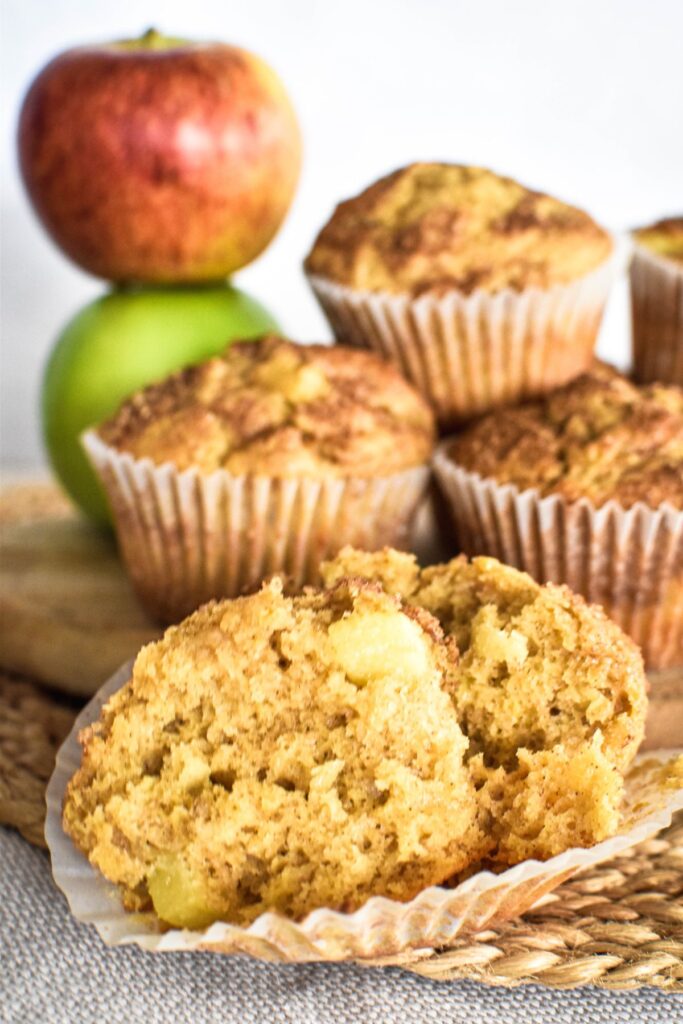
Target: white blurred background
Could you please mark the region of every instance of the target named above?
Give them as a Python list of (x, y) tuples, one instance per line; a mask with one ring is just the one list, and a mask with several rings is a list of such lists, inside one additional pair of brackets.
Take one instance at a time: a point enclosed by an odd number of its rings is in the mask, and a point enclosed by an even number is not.
[[(2, 0), (1, 205), (2, 227), (1, 304), (1, 454), (4, 471), (36, 468), (43, 462), (37, 407), (41, 372), (49, 348), (66, 320), (85, 302), (103, 292), (105, 285), (73, 268), (44, 235), (26, 201), (17, 172), (14, 138), (20, 101), (33, 75), (57, 51), (80, 43), (134, 36), (151, 26), (173, 35), (229, 41), (258, 52), (280, 72), (298, 111), (305, 139), (305, 163), (297, 199), (281, 234), (262, 257), (235, 279), (272, 309), (291, 336), (304, 341), (330, 337), (303, 280), (299, 265), (314, 235), (337, 199), (352, 194), (385, 172), (414, 159), (443, 159), (486, 165), (580, 205), (610, 228), (623, 228), (683, 210), (683, 0), (469, 0), (248, 0), (242, 3), (205, 0)], [(628, 358), (627, 292), (623, 281), (612, 296), (600, 342), (600, 353), (623, 365)]]

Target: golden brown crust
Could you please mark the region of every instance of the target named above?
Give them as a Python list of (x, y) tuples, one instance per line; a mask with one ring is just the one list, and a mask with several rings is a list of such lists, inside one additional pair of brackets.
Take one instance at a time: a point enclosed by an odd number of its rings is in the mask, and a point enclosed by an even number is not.
[(367, 580), (343, 579), (330, 591), (310, 590), (295, 599), (285, 596), (277, 579), (250, 597), (208, 604), (138, 655), (130, 681), (106, 703), (99, 721), (82, 735), (83, 763), (68, 785), (63, 824), (78, 846), (107, 877), (119, 885), (128, 909), (155, 909), (162, 919), (177, 926), (201, 927), (216, 919), (247, 923), (269, 908), (298, 918), (319, 905), (352, 910), (374, 893), (407, 900), (427, 885), (442, 881), (482, 854), (487, 845), (478, 827), (474, 786), (464, 763), (465, 743), (453, 706), (455, 660), (437, 622), (425, 611), (408, 615), (401, 602)]
[(598, 507), (613, 498), (627, 508), (640, 501), (654, 507), (666, 502), (683, 509), (683, 389), (656, 384), (640, 387), (608, 366), (597, 364), (594, 369), (544, 398), (488, 416), (453, 439), (448, 451), (453, 460), (468, 470), (501, 483), (512, 483), (522, 490), (535, 487), (541, 494), (560, 494), (570, 502), (586, 496)]
[(436, 163), (415, 163), (384, 177), (354, 198), (342, 202), (320, 232), (304, 265), (307, 272), (359, 290), (419, 295), (427, 292), (438, 295), (455, 288), (468, 294), (479, 288), (491, 293), (506, 288), (522, 290), (531, 286), (545, 288), (574, 280), (598, 267), (612, 253), (611, 237), (585, 213), (547, 195), (529, 190), (515, 181), (482, 168)]
[(683, 262), (683, 216), (674, 216), (660, 220), (654, 224), (637, 229), (633, 234), (638, 243), (657, 255), (679, 262)]
[(390, 363), (369, 352), (335, 346), (300, 345), (275, 337), (230, 345), (222, 355), (180, 372), (135, 394), (98, 431), (105, 442), (138, 458), (148, 457), (159, 464), (170, 460), (180, 471), (193, 466), (206, 474), (221, 467), (236, 475), (249, 473), (276, 476), (381, 476), (427, 462), (434, 444), (434, 418), (426, 403)]

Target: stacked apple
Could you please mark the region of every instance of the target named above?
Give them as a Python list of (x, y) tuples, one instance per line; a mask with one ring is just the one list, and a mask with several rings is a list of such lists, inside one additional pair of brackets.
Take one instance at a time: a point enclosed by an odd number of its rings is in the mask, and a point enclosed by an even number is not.
[(35, 211), (57, 245), (81, 268), (114, 283), (114, 290), (78, 313), (60, 336), (49, 361), (43, 386), (43, 424), (48, 449), (56, 474), (73, 498), (93, 519), (106, 519), (106, 506), (77, 440), (82, 430), (110, 414), (127, 394), (172, 370), (208, 357), (236, 337), (255, 337), (277, 326), (261, 304), (228, 284), (227, 277), (257, 257), (274, 237), (293, 198), (300, 167), (301, 144), (297, 120), (280, 80), (264, 62), (251, 53), (224, 44), (192, 43), (149, 32), (138, 40), (74, 49), (59, 55), (37, 75), (24, 101), (19, 122), (20, 168)]

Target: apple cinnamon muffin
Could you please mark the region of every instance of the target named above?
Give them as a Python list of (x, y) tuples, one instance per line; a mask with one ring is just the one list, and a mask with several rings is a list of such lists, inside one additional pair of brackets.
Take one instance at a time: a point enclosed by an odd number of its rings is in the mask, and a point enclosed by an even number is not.
[(635, 377), (642, 382), (659, 381), (668, 382), (683, 386), (683, 215), (663, 219), (651, 225), (634, 231), (635, 250), (630, 272), (631, 282), (632, 336)]
[(484, 841), (479, 827), (474, 784), (463, 758), (468, 743), (459, 726), (453, 701), (458, 649), (428, 612), (405, 604), (368, 581), (344, 579), (330, 589), (288, 598), (276, 579), (252, 596), (208, 604), (138, 654), (129, 682), (106, 703), (96, 724), (82, 732), (83, 762), (69, 784), (64, 803), (63, 826), (94, 866), (119, 887), (127, 910), (153, 910), (165, 924), (198, 929), (218, 919), (245, 924), (271, 909), (297, 919), (320, 905), (351, 911), (375, 893), (406, 901), (427, 885), (441, 882), (480, 855)]
[(506, 410), (504, 415), (485, 417), (469, 429), (445, 442), (435, 457), (436, 475), (449, 503), (461, 545), (469, 554), (490, 554), (527, 570), (540, 581), (564, 582), (590, 600), (599, 602), (642, 647), (649, 666), (662, 667), (683, 663), (683, 389), (657, 384), (639, 386), (606, 365), (596, 365), (590, 372), (544, 398)]
[(448, 563), (420, 569), (412, 556), (388, 550), (374, 554), (344, 549), (322, 569), (329, 585), (349, 572), (374, 580), (407, 602), (430, 612), (457, 645), (460, 654), (453, 698), (460, 725), (470, 743), (465, 756), (478, 791), (480, 822), (490, 841), (488, 858), (507, 865), (531, 857), (544, 859), (572, 846), (588, 846), (610, 835), (617, 827), (624, 774), (642, 741), (647, 701), (642, 659), (635, 645), (604, 613), (564, 587), (538, 584), (528, 575), (487, 557), (468, 562), (462, 555)]
[(584, 211), (484, 168), (440, 163), (415, 163), (386, 176), (355, 197), (341, 203), (320, 232), (304, 264), (308, 276), (339, 341), (374, 348), (397, 360), (403, 371), (429, 398), (442, 423), (456, 422), (521, 396), (544, 392), (576, 375), (590, 363), (616, 250), (611, 236)]
[(299, 345), (276, 336), (230, 345), (222, 355), (175, 374), (131, 396), (111, 419), (84, 437), (84, 444), (108, 494), (124, 560), (143, 602), (159, 620), (175, 621), (212, 597), (231, 596), (255, 588), (269, 573), (284, 572), (294, 587), (317, 579), (319, 560), (349, 541), (368, 548), (407, 543), (412, 519), (426, 488), (435, 435), (434, 417), (426, 403), (390, 363), (371, 353), (321, 345)]
[(635, 240), (656, 255), (679, 262), (683, 262), (683, 216), (676, 216), (662, 219), (652, 225), (636, 229), (634, 236)]

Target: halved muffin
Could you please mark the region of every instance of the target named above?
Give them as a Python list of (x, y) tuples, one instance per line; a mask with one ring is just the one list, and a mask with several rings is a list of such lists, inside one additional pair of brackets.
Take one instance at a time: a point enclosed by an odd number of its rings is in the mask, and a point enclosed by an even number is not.
[(464, 759), (467, 741), (460, 728), (453, 701), (458, 651), (432, 616), (385, 593), (376, 583), (346, 578), (328, 590), (287, 597), (276, 579), (249, 597), (209, 604), (139, 653), (129, 682), (107, 702), (97, 723), (82, 734), (83, 762), (69, 784), (64, 805), (64, 827), (95, 867), (119, 886), (127, 909), (154, 910), (165, 923), (196, 929), (218, 919), (246, 924), (268, 909), (299, 918), (318, 906), (352, 910), (376, 893), (405, 901), (430, 884), (443, 881), (481, 855), (487, 843), (479, 826), (474, 785)]
[(412, 556), (388, 550), (374, 554), (344, 549), (323, 568), (328, 584), (350, 572), (381, 583), (386, 590), (435, 616), (447, 635), (456, 641), (460, 654), (453, 698), (461, 728), (469, 740), (466, 759), (479, 793), (481, 823), (491, 842), (488, 857), (506, 865), (532, 857), (544, 859), (572, 846), (589, 846), (616, 831), (624, 776), (643, 738), (647, 701), (642, 658), (634, 643), (598, 608), (590, 605), (564, 587), (537, 584), (530, 576), (490, 558), (457, 558), (448, 563), (420, 569)]

